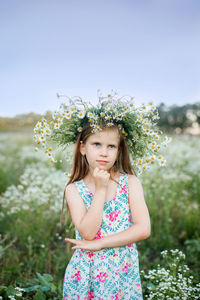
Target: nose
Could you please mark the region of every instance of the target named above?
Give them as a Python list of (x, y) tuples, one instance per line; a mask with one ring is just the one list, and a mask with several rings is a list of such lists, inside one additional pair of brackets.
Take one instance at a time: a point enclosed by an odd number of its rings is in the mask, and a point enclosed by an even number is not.
[(100, 153), (100, 155), (105, 156), (107, 156), (107, 148), (106, 147), (102, 147)]

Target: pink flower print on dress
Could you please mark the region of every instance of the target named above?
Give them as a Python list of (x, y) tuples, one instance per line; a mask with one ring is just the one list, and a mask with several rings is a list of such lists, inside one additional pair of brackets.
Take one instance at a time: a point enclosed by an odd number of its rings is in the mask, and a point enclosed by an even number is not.
[(126, 264), (122, 270), (124, 272), (128, 273), (128, 267), (131, 267), (131, 264), (126, 263)]
[(122, 193), (127, 194), (127, 189), (126, 185), (123, 185), (119, 191), (120, 195)]
[(113, 211), (108, 215), (105, 216), (108, 217), (111, 222), (114, 222), (117, 218), (118, 216), (121, 212), (121, 210), (117, 211)]
[[(90, 251), (89, 251), (88, 250), (85, 254), (90, 258), (94, 258), (92, 257), (96, 255), (92, 252)], [(89, 258), (88, 262), (93, 262), (94, 260), (95, 259), (91, 259), (91, 261)]]
[(89, 300), (94, 299), (94, 293), (91, 291), (89, 291), (88, 294), (88, 296), (84, 297), (84, 300)]
[(119, 273), (120, 269), (117, 269), (115, 273), (115, 275), (120, 275), (120, 271)]
[(90, 258), (94, 256), (94, 253), (90, 252), (92, 251), (88, 251), (87, 250), (86, 255), (88, 255), (89, 258), (90, 256)]
[(140, 292), (141, 292), (142, 289), (141, 282), (136, 284), (137, 288), (137, 291)]
[(100, 272), (100, 274), (99, 274), (94, 278), (97, 279), (97, 282), (105, 282), (105, 281), (108, 276), (106, 272), (102, 273), (104, 272)]
[(76, 272), (74, 276), (71, 276), (71, 278), (75, 278), (75, 280), (80, 281), (82, 277), (81, 278), (80, 271), (77, 272), (77, 274)]
[(95, 239), (99, 239), (103, 237), (101, 230), (101, 229), (100, 227), (95, 237), (93, 238)]
[(111, 299), (117, 300), (121, 299), (119, 297), (121, 290), (120, 288), (118, 292), (118, 293), (113, 296), (111, 296)]
[(123, 194), (127, 194), (127, 186), (125, 184), (122, 188), (122, 191), (125, 193)]
[(99, 258), (102, 260), (103, 260), (107, 257), (104, 255), (103, 255)]

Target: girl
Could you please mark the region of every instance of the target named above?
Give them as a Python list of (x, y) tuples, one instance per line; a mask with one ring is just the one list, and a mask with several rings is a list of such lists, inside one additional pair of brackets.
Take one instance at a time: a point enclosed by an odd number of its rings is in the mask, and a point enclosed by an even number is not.
[[(125, 140), (116, 123), (108, 128), (101, 126), (102, 130), (96, 133), (92, 133), (91, 128), (88, 123), (79, 136), (76, 144), (73, 171), (70, 179), (65, 190), (65, 195), (75, 229), (76, 233), (76, 239), (65, 238), (65, 241), (74, 244), (72, 249), (76, 249), (66, 269), (63, 288), (63, 299), (143, 299), (139, 269), (138, 254), (135, 242), (148, 238), (150, 235), (150, 220), (148, 210), (144, 199), (142, 186), (139, 180), (133, 173)], [(123, 173), (119, 172), (122, 166)]]
[(159, 153), (162, 144), (166, 145), (171, 140), (167, 137), (159, 144), (160, 138), (158, 134), (159, 131), (153, 123), (158, 118), (158, 113), (151, 103), (147, 106), (135, 107), (132, 97), (125, 97), (118, 99), (116, 93), (107, 97), (100, 97), (97, 106), (90, 106), (80, 98), (69, 99), (69, 105), (61, 104), (60, 111), (54, 112), (49, 123), (45, 118), (35, 126), (35, 140), (38, 145), (42, 145), (51, 162), (57, 162), (52, 155), (52, 147), (48, 144), (51, 139), (61, 145), (75, 144), (75, 148), (72, 173), (65, 189), (63, 197), (62, 215), (65, 199), (67, 204), (67, 215), (69, 211), (75, 228), (76, 239), (66, 238), (65, 241), (72, 244), (75, 251), (66, 269), (63, 286), (63, 300), (90, 299), (98, 300), (117, 299), (143, 299), (139, 269), (138, 252), (135, 242), (146, 239), (150, 236), (150, 219), (148, 209), (144, 199), (143, 190), (140, 180), (136, 176), (135, 170), (139, 173), (148, 168), (158, 160), (161, 167), (166, 162)]

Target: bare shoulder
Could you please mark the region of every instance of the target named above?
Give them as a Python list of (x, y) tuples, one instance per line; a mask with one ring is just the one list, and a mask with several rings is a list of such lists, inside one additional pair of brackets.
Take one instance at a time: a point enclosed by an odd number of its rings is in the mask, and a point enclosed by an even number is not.
[(82, 202), (83, 202), (83, 201), (79, 193), (75, 183), (73, 182), (66, 186), (65, 191), (65, 197), (69, 205), (72, 201), (77, 203), (77, 201)]
[(138, 177), (133, 174), (128, 174), (128, 183), (130, 188), (132, 188), (134, 186), (136, 188), (142, 188), (142, 184)]
[(77, 190), (75, 184), (76, 183), (70, 183), (70, 184), (66, 186), (65, 191), (65, 196), (66, 198), (70, 197), (71, 193), (72, 193)]
[(78, 230), (80, 225), (80, 224), (83, 218), (87, 212), (87, 209), (83, 200), (80, 194), (79, 193), (75, 183), (71, 183), (65, 187), (65, 197), (69, 207), (70, 212), (72, 219), (73, 224), (75, 225)]
[(138, 177), (134, 175), (128, 175), (129, 195), (129, 201), (132, 219), (135, 225), (136, 224), (140, 224), (140, 225), (143, 229), (144, 234), (144, 238), (148, 237), (150, 234), (150, 218), (148, 208), (145, 201), (144, 196), (142, 184)]
[(138, 177), (136, 175), (132, 174), (128, 174), (128, 178), (129, 180), (133, 180), (140, 181)]
[(144, 196), (142, 184), (139, 178), (136, 176), (132, 174), (129, 174), (128, 177), (128, 183), (129, 197), (130, 203), (131, 205), (135, 204), (135, 206), (137, 202), (144, 202)]

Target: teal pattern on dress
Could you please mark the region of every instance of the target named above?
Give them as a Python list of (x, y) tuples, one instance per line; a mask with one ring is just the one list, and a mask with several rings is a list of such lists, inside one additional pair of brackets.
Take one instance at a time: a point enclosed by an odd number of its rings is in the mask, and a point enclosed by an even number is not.
[[(81, 249), (76, 249), (73, 254), (67, 266), (65, 273), (63, 285), (63, 300), (88, 300), (92, 299), (96, 300), (121, 299), (130, 300), (143, 299), (141, 281), (139, 271), (138, 251), (135, 242), (129, 245), (113, 248), (106, 248), (99, 251), (93, 251)], [(120, 174), (119, 182), (116, 193), (114, 198), (108, 201), (105, 201), (103, 214), (102, 223), (95, 237), (97, 239), (119, 232), (123, 231), (130, 227), (134, 224), (131, 217), (130, 207), (128, 195), (128, 174)], [(93, 195), (85, 184), (83, 179), (75, 182), (77, 188), (88, 210), (93, 199)], [(79, 240), (83, 238), (75, 227), (76, 239)]]

